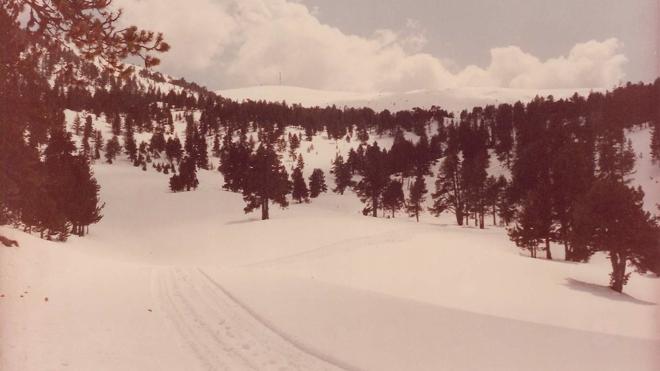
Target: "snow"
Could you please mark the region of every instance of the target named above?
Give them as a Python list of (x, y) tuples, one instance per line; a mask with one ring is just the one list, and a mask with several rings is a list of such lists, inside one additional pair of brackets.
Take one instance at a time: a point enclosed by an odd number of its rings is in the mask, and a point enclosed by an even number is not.
[[(323, 194), (309, 204), (293, 204), (286, 210), (272, 208), (270, 221), (258, 221), (258, 213), (244, 215), (241, 195), (221, 190), (222, 176), (216, 171), (199, 171), (200, 187), (197, 191), (172, 194), (167, 188), (167, 175), (132, 167), (125, 159), (110, 165), (97, 161), (93, 168), (101, 186), (105, 218), (83, 238), (71, 237), (67, 244), (45, 241), (5, 226), (0, 233), (19, 241), (21, 247), (0, 247), (0, 370), (145, 370), (247, 369), (354, 370), (623, 370), (655, 370), (659, 364), (660, 328), (660, 279), (634, 272), (622, 295), (608, 289), (609, 262), (599, 254), (588, 265), (528, 258), (508, 240), (505, 229), (488, 225), (487, 230), (455, 226), (451, 214), (437, 218), (424, 214), (419, 224), (401, 214), (393, 219), (363, 217), (361, 204), (354, 194)], [(313, 151), (305, 152), (310, 142), (301, 142), (307, 177), (315, 166), (324, 170), (331, 188), (330, 162), (337, 151), (344, 153), (358, 144), (328, 140), (321, 135), (312, 138)], [(657, 189), (645, 177), (658, 175), (644, 154), (634, 178), (657, 200)], [(648, 128), (628, 134), (638, 152), (643, 151)], [(94, 121), (110, 137), (104, 117)], [(373, 137), (384, 147), (392, 139)], [(494, 159), (492, 173), (502, 172)], [(561, 248), (555, 246), (554, 256), (561, 258)], [(176, 122), (178, 132), (185, 124)]]
[(247, 99), (272, 101), (277, 102), (285, 101), (289, 104), (297, 103), (307, 107), (336, 105), (338, 107), (369, 107), (377, 111), (387, 109), (391, 111), (410, 109), (415, 107), (428, 108), (434, 105), (439, 106), (450, 111), (456, 112), (476, 106), (484, 106), (490, 104), (513, 103), (519, 100), (528, 101), (538, 95), (543, 96), (551, 95), (556, 99), (569, 97), (576, 93), (584, 95), (588, 95), (591, 89), (528, 89), (465, 87), (434, 90), (417, 90), (406, 92), (348, 92), (319, 90), (290, 86), (267, 85), (234, 89), (220, 90), (215, 92), (224, 97), (239, 101)]

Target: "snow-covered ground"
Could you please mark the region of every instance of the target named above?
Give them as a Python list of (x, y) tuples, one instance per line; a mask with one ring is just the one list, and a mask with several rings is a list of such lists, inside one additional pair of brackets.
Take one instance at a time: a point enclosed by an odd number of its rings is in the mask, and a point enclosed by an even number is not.
[(329, 106), (334, 104), (338, 107), (369, 107), (375, 110), (382, 110), (387, 109), (391, 111), (410, 109), (415, 107), (428, 108), (442, 101), (442, 108), (452, 111), (459, 111), (463, 109), (470, 109), (475, 106), (484, 106), (488, 104), (513, 103), (519, 100), (528, 101), (538, 95), (543, 96), (553, 95), (556, 99), (569, 97), (576, 93), (583, 95), (588, 95), (591, 89), (529, 89), (466, 87), (435, 90), (416, 90), (402, 93), (386, 92), (354, 92), (326, 91), (290, 86), (266, 85), (234, 89), (218, 90), (217, 93), (224, 97), (240, 101), (245, 99), (273, 101), (285, 101), (289, 104), (296, 103), (306, 106)]
[[(588, 265), (528, 258), (509, 241), (503, 228), (489, 226), (484, 230), (455, 226), (451, 215), (435, 218), (425, 214), (419, 224), (401, 214), (393, 219), (363, 217), (355, 194), (325, 194), (307, 204), (293, 204), (286, 210), (272, 209), (272, 220), (260, 221), (257, 213), (244, 216), (242, 196), (221, 190), (222, 176), (216, 171), (200, 171), (198, 191), (172, 194), (167, 189), (167, 176), (149, 169), (146, 173), (120, 159), (114, 166), (98, 162), (93, 169), (102, 187), (105, 218), (83, 238), (71, 237), (67, 243), (48, 242), (6, 227), (0, 233), (20, 241), (20, 248), (0, 248), (0, 370), (326, 370), (656, 370), (660, 363), (660, 279), (634, 273), (621, 295), (608, 290), (609, 263), (599, 254)], [(327, 171), (336, 151), (344, 153), (353, 143), (329, 141), (319, 136), (301, 145), (308, 175), (315, 166)], [(638, 160), (638, 176), (648, 176), (653, 170), (647, 155)], [(648, 128), (630, 134), (635, 144), (648, 139)], [(657, 189), (640, 177), (648, 196), (658, 198)]]

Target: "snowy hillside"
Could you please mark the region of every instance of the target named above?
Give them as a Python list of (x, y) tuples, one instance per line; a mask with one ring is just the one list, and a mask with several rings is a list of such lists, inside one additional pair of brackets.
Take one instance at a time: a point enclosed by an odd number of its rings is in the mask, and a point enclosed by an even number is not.
[[(104, 219), (84, 238), (71, 237), (66, 244), (45, 241), (4, 226), (1, 233), (20, 242), (20, 248), (0, 248), (0, 312), (4, 316), (0, 334), (0, 370), (146, 370), (248, 369), (353, 370), (655, 370), (659, 361), (660, 329), (653, 326), (660, 313), (660, 279), (634, 273), (623, 295), (607, 288), (610, 265), (603, 255), (596, 255), (589, 265), (529, 258), (510, 242), (503, 228), (490, 226), (484, 230), (455, 226), (450, 214), (437, 218), (424, 214), (419, 224), (402, 215), (394, 219), (362, 217), (360, 200), (350, 191), (343, 196), (327, 192), (309, 204), (292, 204), (287, 210), (273, 209), (271, 220), (261, 221), (244, 213), (241, 195), (221, 190), (222, 177), (218, 171), (199, 171), (200, 187), (196, 192), (170, 193), (166, 175), (133, 167), (124, 158), (113, 165), (98, 162), (93, 166), (105, 204)], [(307, 176), (315, 166), (324, 170), (332, 188), (328, 171), (335, 152), (346, 153), (356, 142), (332, 141), (320, 135), (301, 145)], [(649, 167), (647, 148), (636, 174), (650, 199), (657, 196), (657, 168)], [(648, 147), (648, 128), (628, 134), (639, 153)], [(110, 128), (103, 117), (94, 123), (107, 136)], [(372, 136), (384, 147), (391, 145), (391, 138)], [(502, 173), (501, 165), (491, 162), (491, 173)], [(185, 124), (176, 120), (176, 131), (181, 135)], [(76, 112), (67, 111), (69, 123)]]
[(553, 95), (556, 99), (569, 97), (576, 93), (588, 96), (590, 89), (554, 89), (534, 90), (503, 88), (479, 88), (475, 87), (451, 88), (440, 90), (419, 90), (402, 93), (391, 93), (387, 92), (365, 93), (327, 91), (287, 86), (275, 86), (271, 85), (235, 89), (219, 90), (215, 92), (225, 97), (240, 101), (247, 99), (294, 103), (298, 103), (304, 106), (323, 106), (335, 105), (339, 107), (347, 106), (352, 107), (369, 107), (375, 110), (382, 110), (387, 109), (394, 111), (415, 108), (413, 107), (428, 108), (434, 105), (439, 106), (450, 111), (458, 111), (476, 106), (483, 106), (488, 104), (511, 103), (519, 100), (528, 101), (538, 95), (543, 96)]

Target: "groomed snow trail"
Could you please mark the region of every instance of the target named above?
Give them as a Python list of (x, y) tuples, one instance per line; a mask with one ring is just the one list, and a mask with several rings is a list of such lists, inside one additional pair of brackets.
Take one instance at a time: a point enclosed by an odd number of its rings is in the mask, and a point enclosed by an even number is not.
[(216, 281), (200, 269), (190, 268), (159, 268), (154, 270), (153, 289), (161, 309), (179, 334), (183, 343), (189, 348), (200, 362), (200, 368), (208, 370), (343, 370), (339, 366), (290, 339), (262, 320), (241, 303), (237, 301)]

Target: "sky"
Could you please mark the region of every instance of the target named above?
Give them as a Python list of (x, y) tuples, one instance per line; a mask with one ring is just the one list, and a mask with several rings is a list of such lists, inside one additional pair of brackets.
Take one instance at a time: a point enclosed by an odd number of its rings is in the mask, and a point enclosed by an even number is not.
[(123, 22), (163, 32), (173, 49), (162, 57), (161, 71), (203, 84), (213, 90), (261, 85), (283, 84), (317, 89), (351, 91), (404, 91), (472, 86), (535, 89), (562, 88), (609, 88), (626, 81), (651, 81), (660, 75), (660, 0), (510, 0), (488, 1), (464, 0), (187, 0), (115, 0), (115, 4), (124, 9)]

